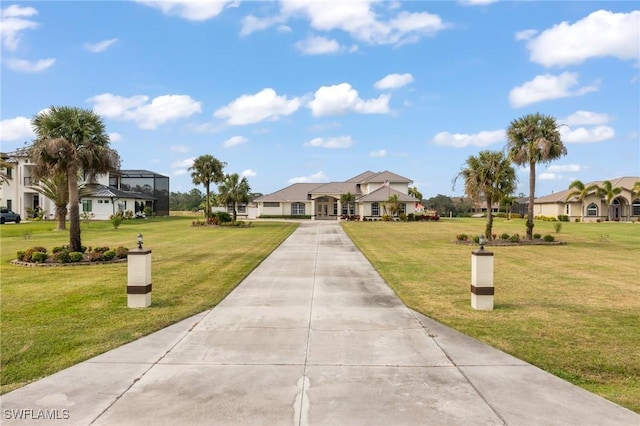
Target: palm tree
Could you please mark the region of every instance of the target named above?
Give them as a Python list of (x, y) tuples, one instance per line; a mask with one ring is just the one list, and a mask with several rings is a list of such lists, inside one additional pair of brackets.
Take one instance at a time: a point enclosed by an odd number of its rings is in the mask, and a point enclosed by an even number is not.
[(347, 216), (349, 216), (351, 211), (350, 207), (355, 201), (355, 195), (349, 192), (346, 193), (341, 195), (340, 200), (341, 205), (346, 205), (347, 207)]
[(408, 190), (408, 194), (412, 196), (418, 200), (418, 202), (421, 202), (423, 198), (423, 194), (420, 192), (416, 186), (412, 187), (411, 186)]
[(634, 197), (640, 195), (640, 181), (636, 181), (633, 186), (632, 191)]
[(493, 217), (492, 208), (493, 202), (499, 202), (505, 197), (513, 193), (517, 181), (515, 171), (508, 160), (502, 152), (485, 150), (480, 152), (477, 157), (471, 155), (466, 161), (466, 165), (454, 179), (454, 183), (460, 177), (464, 178), (465, 193), (472, 199), (479, 200), (483, 197), (487, 204), (487, 222), (485, 230), (485, 236), (487, 240), (492, 240), (492, 234)]
[(89, 110), (68, 106), (52, 107), (35, 115), (31, 121), (32, 128), (36, 134), (36, 139), (30, 148), (30, 156), (36, 164), (36, 171), (42, 176), (50, 176), (55, 173), (66, 174), (69, 196), (69, 215), (70, 227), (69, 246), (72, 251), (81, 251), (80, 215), (79, 210), (78, 177), (80, 172), (90, 176), (111, 171), (119, 168), (119, 159), (114, 151), (109, 148), (109, 137), (105, 130), (105, 126), (100, 116)]
[(248, 202), (251, 189), (246, 177), (241, 177), (236, 173), (231, 174), (227, 174), (224, 179), (219, 185), (219, 198), (226, 207), (230, 204), (233, 206), (233, 221), (235, 222), (237, 218), (237, 202)]
[(400, 201), (397, 193), (389, 196), (384, 205), (385, 209), (388, 207), (389, 212), (391, 216), (395, 216), (398, 212), (400, 209)]
[(512, 208), (516, 198), (510, 195), (507, 195), (502, 198), (500, 202), (500, 206), (504, 208), (508, 215), (507, 218), (509, 221), (511, 220)]
[(535, 190), (535, 168), (538, 163), (546, 164), (567, 154), (567, 150), (562, 141), (555, 118), (551, 116), (546, 116), (539, 113), (526, 115), (511, 122), (507, 130), (507, 144), (506, 148), (509, 160), (518, 165), (529, 165), (529, 197), (526, 234), (528, 239), (532, 239), (534, 226), (533, 217)]
[(204, 185), (206, 194), (205, 197), (205, 216), (208, 220), (210, 216), (210, 187), (211, 183), (220, 183), (224, 178), (223, 169), (227, 164), (208, 154), (205, 154), (195, 159), (192, 166), (188, 169), (191, 173), (192, 181), (195, 185), (202, 184)]
[(622, 189), (619, 187), (613, 187), (612, 183), (608, 180), (604, 180), (601, 185), (596, 188), (600, 196), (604, 197), (607, 208), (607, 220), (611, 220), (611, 216), (610, 207), (612, 202), (615, 197), (621, 193)]
[(10, 169), (14, 168), (12, 164), (4, 160), (0, 160), (0, 168), (8, 170), (7, 171), (8, 172), (0, 172), (0, 184), (3, 183), (7, 183), (12, 179), (8, 171)]
[(56, 230), (61, 231), (66, 229), (67, 206), (69, 202), (69, 192), (67, 178), (66, 174), (62, 173), (58, 173), (50, 178), (41, 178), (39, 185), (34, 187), (35, 190), (51, 200), (52, 200), (56, 208), (55, 215), (57, 222)]
[(565, 199), (565, 202), (569, 200), (570, 198), (575, 197), (577, 201), (581, 203), (581, 222), (584, 222), (584, 200), (588, 194), (594, 191), (599, 190), (597, 184), (586, 186), (579, 180), (575, 180), (570, 184), (568, 189), (573, 191), (570, 191)]

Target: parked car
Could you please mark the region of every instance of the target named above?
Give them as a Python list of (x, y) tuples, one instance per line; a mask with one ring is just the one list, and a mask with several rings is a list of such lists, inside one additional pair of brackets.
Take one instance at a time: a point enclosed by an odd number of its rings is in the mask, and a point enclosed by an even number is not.
[(0, 224), (4, 224), (6, 222), (11, 222), (20, 223), (21, 219), (20, 215), (15, 213), (12, 211), (5, 208), (1, 208), (3, 209), (0, 209)]

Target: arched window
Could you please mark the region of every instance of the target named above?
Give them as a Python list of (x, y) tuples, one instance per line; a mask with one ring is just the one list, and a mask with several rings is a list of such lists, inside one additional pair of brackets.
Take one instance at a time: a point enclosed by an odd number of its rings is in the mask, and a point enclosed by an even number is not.
[(593, 217), (598, 216), (598, 208), (596, 204), (592, 203), (587, 206), (587, 216), (589, 216)]
[(291, 214), (292, 216), (299, 215), (305, 215), (305, 203), (296, 202), (291, 204)]
[(640, 216), (640, 198), (636, 198), (638, 199), (633, 200), (632, 209), (632, 215), (635, 216)]

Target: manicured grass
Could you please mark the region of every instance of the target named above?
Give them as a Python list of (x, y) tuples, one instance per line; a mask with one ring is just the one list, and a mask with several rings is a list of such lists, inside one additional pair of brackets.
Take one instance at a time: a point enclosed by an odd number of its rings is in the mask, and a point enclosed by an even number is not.
[(144, 247), (152, 250), (152, 307), (145, 309), (131, 309), (126, 306), (127, 264), (64, 267), (22, 267), (9, 264), (18, 251), (35, 246), (44, 246), (50, 251), (54, 246), (68, 244), (68, 232), (56, 232), (54, 222), (39, 222), (1, 225), (0, 232), (2, 242), (0, 254), (1, 304), (1, 340), (0, 345), (2, 372), (1, 393), (6, 392), (145, 335), (215, 306), (296, 228), (296, 223), (257, 222), (248, 228), (191, 227), (192, 216), (125, 221), (116, 231), (108, 221), (82, 224), (82, 245), (136, 248), (136, 235), (140, 232), (144, 235)]
[[(344, 229), (402, 300), (410, 307), (428, 316), (630, 409), (640, 413), (640, 223), (563, 223), (562, 231), (557, 235), (551, 222), (537, 222), (533, 232), (552, 235), (568, 244), (556, 246), (486, 247), (494, 253), (495, 310), (478, 312), (470, 307), (471, 252), (479, 247), (453, 244), (456, 234), (480, 235), (484, 229), (485, 219), (444, 219), (439, 222), (416, 223), (366, 222), (344, 222)], [(503, 232), (525, 234), (525, 221), (496, 219), (493, 231), (499, 235)]]

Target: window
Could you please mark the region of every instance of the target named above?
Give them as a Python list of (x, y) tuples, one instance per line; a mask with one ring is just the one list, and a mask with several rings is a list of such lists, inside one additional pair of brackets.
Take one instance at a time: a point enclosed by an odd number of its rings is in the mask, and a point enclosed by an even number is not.
[(265, 208), (272, 207), (280, 207), (280, 203), (278, 202), (264, 202), (263, 205)]
[(82, 200), (82, 211), (85, 212), (92, 212), (92, 200)]
[(10, 167), (7, 167), (6, 170), (6, 174), (8, 178), (12, 178), (12, 170), (14, 170)]
[(333, 215), (337, 215), (338, 213), (338, 204), (337, 200), (334, 200), (333, 207)]
[(593, 203), (592, 203), (587, 206), (587, 216), (589, 216), (593, 217), (598, 216), (598, 207)]
[(12, 210), (12, 200), (6, 200), (6, 205), (8, 210)]
[(297, 202), (291, 204), (291, 215), (305, 215), (305, 205), (306, 204)]
[(238, 208), (237, 212), (240, 213), (246, 213), (246, 205), (239, 205)]
[(640, 198), (634, 200), (632, 206), (632, 215), (635, 216), (640, 216)]
[(570, 214), (570, 209), (569, 204), (566, 204), (565, 207), (565, 214), (568, 215)]
[(400, 203), (399, 205), (399, 209), (398, 214), (406, 214), (406, 203)]
[(371, 206), (371, 215), (374, 216), (380, 216), (380, 207), (378, 202), (374, 202)]

